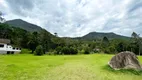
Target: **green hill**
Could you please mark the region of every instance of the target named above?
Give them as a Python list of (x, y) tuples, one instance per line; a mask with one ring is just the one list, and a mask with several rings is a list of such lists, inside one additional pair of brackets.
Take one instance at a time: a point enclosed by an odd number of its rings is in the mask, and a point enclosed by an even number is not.
[(13, 20), (6, 21), (6, 23), (14, 27), (18, 27), (31, 32), (37, 31), (38, 32), (43, 29), (41, 27), (27, 22), (20, 19), (15, 19)]
[(109, 39), (129, 39), (131, 37), (128, 37), (116, 34), (111, 32), (112, 33), (108, 33), (96, 32), (92, 32), (88, 33), (88, 34), (81, 37), (78, 37), (74, 39), (86, 40), (90, 40), (99, 39), (103, 39), (103, 37), (107, 37)]

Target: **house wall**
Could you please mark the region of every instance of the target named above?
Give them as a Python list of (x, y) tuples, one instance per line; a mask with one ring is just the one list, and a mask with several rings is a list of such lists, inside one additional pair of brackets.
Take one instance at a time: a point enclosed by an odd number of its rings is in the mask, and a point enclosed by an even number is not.
[(6, 50), (7, 44), (0, 43), (0, 45), (4, 45), (4, 47), (0, 47), (0, 54), (6, 54), (8, 52)]
[(16, 53), (20, 53), (21, 51), (22, 50), (15, 48), (14, 50), (13, 47), (11, 45), (3, 44), (5, 43), (0, 43), (0, 45), (5, 45), (2, 47), (0, 47), (0, 54), (7, 54), (7, 52), (14, 53), (12, 54)]

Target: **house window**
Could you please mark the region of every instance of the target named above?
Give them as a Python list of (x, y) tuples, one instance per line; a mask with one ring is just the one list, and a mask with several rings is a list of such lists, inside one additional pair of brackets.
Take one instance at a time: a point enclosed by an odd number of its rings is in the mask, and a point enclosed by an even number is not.
[(2, 44), (0, 44), (0, 48), (4, 47), (4, 45)]

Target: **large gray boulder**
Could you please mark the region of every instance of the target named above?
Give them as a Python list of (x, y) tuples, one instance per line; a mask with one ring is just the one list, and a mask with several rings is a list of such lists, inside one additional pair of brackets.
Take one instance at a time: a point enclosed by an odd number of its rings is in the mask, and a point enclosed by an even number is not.
[(141, 70), (141, 66), (139, 62), (137, 56), (132, 52), (127, 51), (119, 53), (112, 57), (112, 58), (108, 64), (111, 65), (109, 66), (116, 70), (123, 69), (132, 69)]

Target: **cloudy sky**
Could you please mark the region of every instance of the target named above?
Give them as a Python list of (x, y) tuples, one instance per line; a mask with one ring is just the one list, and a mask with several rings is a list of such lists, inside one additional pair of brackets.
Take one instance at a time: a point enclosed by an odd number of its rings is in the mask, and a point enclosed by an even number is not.
[(5, 14), (2, 16), (6, 18), (6, 20), (19, 19), (19, 18), (29, 22), (40, 26), (46, 29), (50, 32), (53, 33), (57, 32), (59, 36), (69, 36), (71, 37), (82, 36), (90, 32), (96, 31), (97, 32), (114, 32), (121, 35), (130, 36), (133, 31), (137, 32), (137, 33), (142, 35), (142, 0), (0, 0), (0, 10)]

